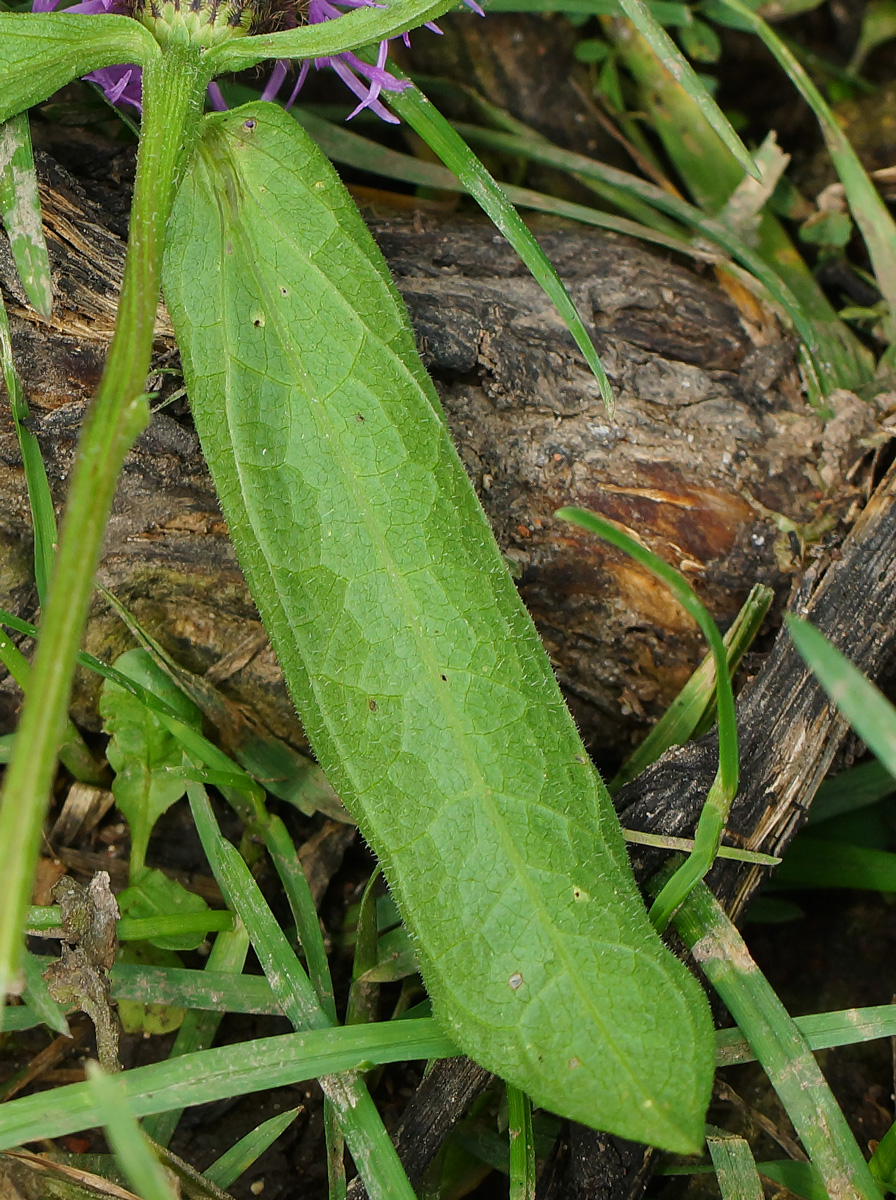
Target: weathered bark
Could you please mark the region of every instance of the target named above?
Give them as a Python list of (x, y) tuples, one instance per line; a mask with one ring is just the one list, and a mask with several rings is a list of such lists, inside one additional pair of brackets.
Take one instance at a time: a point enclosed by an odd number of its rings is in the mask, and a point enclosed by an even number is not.
[[(564, 503), (582, 504), (623, 522), (689, 576), (722, 624), (733, 616), (753, 581), (761, 580), (786, 593), (794, 563), (770, 509), (797, 521), (809, 519), (822, 496), (836, 518), (849, 496), (842, 483), (861, 436), (874, 428), (870, 408), (844, 394), (841, 416), (824, 426), (802, 401), (788, 343), (770, 320), (745, 319), (714, 282), (621, 238), (567, 225), (539, 225), (540, 238), (590, 323), (618, 397), (612, 416), (554, 309), (502, 238), (485, 222), (463, 217), (374, 218), (373, 227), (409, 306), (425, 360), (436, 380), (460, 450), (534, 617), (587, 741), (601, 763), (618, 759), (675, 694), (703, 651), (697, 628), (659, 584), (623, 556), (551, 516)], [(108, 535), (100, 577), (188, 668), (210, 670), (282, 736), (300, 739), (292, 708), (234, 559), (194, 433), (177, 406), (157, 413), (127, 461)], [(61, 502), (83, 411), (97, 380), (112, 327), (124, 245), (112, 229), (121, 217), (91, 200), (60, 170), (45, 163), (43, 197), (59, 298), (50, 324), (31, 314), (0, 244), (0, 279), (9, 303), (15, 348), (55, 495)], [(0, 429), (0, 604), (33, 616), (27, 501), (14, 434), (6, 414)], [(98, 602), (92, 614), (85, 647), (109, 659), (130, 643), (118, 621)], [(155, 379), (162, 398), (178, 387), (176, 354), (164, 310), (160, 310)], [(86, 726), (95, 722), (96, 680), (80, 678), (74, 713)], [(5, 724), (17, 702), (8, 691)]]

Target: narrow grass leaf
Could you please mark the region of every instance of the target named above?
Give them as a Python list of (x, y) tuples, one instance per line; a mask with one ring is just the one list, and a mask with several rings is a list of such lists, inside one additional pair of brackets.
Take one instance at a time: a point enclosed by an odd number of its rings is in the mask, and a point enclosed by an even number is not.
[(896, 779), (880, 762), (874, 761), (861, 764), (823, 781), (813, 798), (808, 818), (808, 825), (820, 824), (829, 819), (872, 805), (896, 792)]
[[(715, 715), (715, 667), (713, 655), (709, 653), (701, 663), (638, 748), (632, 753), (608, 785), (611, 794), (636, 777), (673, 745), (680, 745), (704, 732)], [(729, 678), (733, 678), (743, 656), (755, 638), (774, 597), (773, 589), (755, 584), (723, 640), (725, 646)]]
[[(794, 1022), (812, 1051), (896, 1036), (896, 1005), (889, 1005), (835, 1011), (794, 1018)], [(716, 1066), (755, 1061), (756, 1056), (740, 1030), (736, 1027), (718, 1031), (716, 1035)]]
[(790, 1193), (802, 1200), (831, 1200), (831, 1196), (819, 1171), (811, 1163), (787, 1160), (763, 1161), (757, 1164), (757, 1169), (762, 1177), (785, 1188)]
[(311, 891), (301, 863), (285, 826), (279, 817), (273, 816), (266, 823), (263, 829), (264, 841), (284, 888), (295, 921), (309, 976), (323, 1011), (333, 1025), (337, 1021), (333, 986), (320, 922)]
[(831, 1200), (881, 1200), (881, 1193), (847, 1123), (826, 1082), (806, 1040), (751, 957), (743, 939), (702, 881), (696, 885), (674, 918), (676, 928), (747, 1039), (775, 1089), (814, 1166), (818, 1169)]
[(196, 945), (210, 932), (234, 930), (234, 919), (232, 913), (224, 911), (214, 911), (206, 908), (200, 911), (158, 915), (147, 917), (122, 917), (117, 924), (117, 936), (121, 941), (138, 940), (152, 940), (185, 937), (199, 935)]
[[(694, 840), (627, 829), (623, 829), (623, 835), (626, 841), (632, 844), (639, 844), (665, 850), (691, 852), (694, 846)], [(717, 857), (736, 861), (751, 863), (764, 866), (778, 866), (782, 860), (778, 857), (754, 851), (743, 850), (736, 847), (720, 845), (717, 852)]]
[[(319, 1003), (311, 983), (272, 914), (246, 864), (233, 846), (222, 837), (204, 789), (192, 783), (188, 790), (191, 809), (206, 854), (220, 886), (240, 916), (252, 942), (253, 948), (284, 1013), (298, 1030), (333, 1030), (328, 1017)], [(325, 1097), (333, 1105), (339, 1125), (372, 1200), (413, 1200), (413, 1190), (364, 1082), (353, 1075), (319, 1078)]]
[[(425, 1018), (312, 1031), (254, 1040), (213, 1049), (123, 1072), (118, 1079), (135, 1116), (140, 1117), (174, 1108), (191, 1106), (284, 1086), (329, 1075), (367, 1069), (377, 1064), (456, 1056), (460, 1051), (432, 1019)], [(87, 1084), (79, 1083), (8, 1102), (0, 1106), (0, 1150), (43, 1138), (58, 1137), (99, 1124), (98, 1109)]]
[(205, 1177), (222, 1189), (230, 1187), (277, 1139), (292, 1123), (300, 1112), (301, 1108), (292, 1108), (269, 1119), (252, 1130), (208, 1167), (203, 1173)]
[(371, 875), (366, 885), (358, 908), (352, 971), (352, 980), (346, 1012), (346, 1025), (370, 1020), (375, 1017), (379, 992), (376, 982), (364, 977), (376, 967), (378, 938), (376, 892), (382, 874), (377, 868)]
[[(181, 967), (153, 965), (123, 961), (119, 958), (109, 975), (112, 999), (157, 1004), (219, 1013), (230, 1012), (282, 1015), (282, 1011), (265, 978), (226, 973), (222, 968), (199, 971)], [(222, 944), (228, 938), (246, 939), (244, 930), (220, 933), (214, 945)], [(42, 970), (55, 960), (50, 957), (35, 956)], [(153, 1133), (154, 1140), (161, 1140)]]
[(697, 75), (675, 44), (659, 23), (644, 0), (619, 0), (619, 6), (654, 52), (662, 65), (684, 88), (708, 123), (747, 174), (756, 179), (761, 179), (751, 155)]
[(753, 1156), (748, 1143), (742, 1138), (727, 1132), (715, 1130), (707, 1135), (706, 1140), (721, 1194), (722, 1200), (763, 1200), (764, 1193)]
[(755, 193), (754, 181), (743, 176), (741, 167), (720, 142), (682, 86), (670, 74), (658, 69), (655, 55), (639, 36), (632, 36), (627, 22), (609, 22), (608, 31), (616, 52), (637, 85), (634, 105), (646, 114), (646, 120), (700, 208), (713, 215), (774, 272), (786, 287), (814, 332), (818, 351), (812, 355), (810, 377), (819, 377), (823, 392), (839, 387), (854, 388), (870, 379), (874, 369), (874, 356), (839, 317), (803, 258), (796, 250), (786, 228), (767, 207), (760, 214), (754, 232), (743, 229), (740, 212), (733, 222), (726, 202), (745, 188)]
[(99, 1122), (103, 1125), (111, 1147), (121, 1168), (142, 1200), (177, 1200), (177, 1193), (163, 1167), (152, 1152), (131, 1111), (119, 1078), (105, 1074), (96, 1062), (89, 1061), (86, 1065), (88, 1080), (86, 1084), (95, 1106)]
[[(576, 16), (616, 16), (620, 10), (618, 0), (489, 0), (488, 12), (531, 13), (549, 13), (558, 12)], [(669, 0), (647, 0), (647, 6), (654, 18), (663, 26), (677, 26), (688, 27), (695, 20), (689, 7)]]
[(774, 880), (776, 886), (864, 889), (885, 892), (896, 892), (896, 854), (889, 852), (844, 842), (811, 837), (801, 833), (787, 849)]
[[(896, 334), (896, 223), (829, 106), (794, 54), (771, 27), (755, 12), (740, 0), (721, 0), (725, 6), (758, 35), (776, 59), (813, 112), (819, 124), (834, 166), (842, 183), (853, 215), (865, 241), (874, 271), (876, 282), (889, 306), (885, 327), (891, 340)], [(620, 0), (624, 4), (633, 0)]]
[(814, 360), (818, 360), (820, 349), (813, 322), (795, 295), (774, 269), (725, 225), (679, 197), (643, 179), (580, 154), (562, 149), (546, 141), (522, 138), (518, 135), (459, 122), (455, 128), (472, 143), (515, 154), (612, 185), (621, 191), (644, 200), (699, 232), (741, 264), (764, 289), (771, 301), (781, 309), (805, 343)]
[[(186, 916), (203, 915), (210, 910), (202, 897), (188, 890), (176, 880), (168, 877), (160, 870), (143, 866), (131, 871), (129, 886), (118, 895), (119, 907), (124, 917), (136, 920), (156, 921), (172, 917), (181, 923)], [(155, 934), (146, 939), (159, 948), (174, 951), (196, 950), (206, 935), (195, 928), (193, 932), (179, 932), (172, 935)]]
[(52, 313), (53, 293), (48, 253), (41, 222), (41, 214), (28, 117), (24, 112), (0, 125), (0, 215), (9, 240), (10, 248), (22, 285), (30, 302), (37, 312), (47, 320)]
[(508, 1083), (506, 1090), (508, 1113), (509, 1160), (509, 1200), (535, 1200), (536, 1190), (536, 1160), (531, 1103), (528, 1096)]
[(557, 517), (571, 522), (597, 535), (624, 552), (666, 585), (675, 599), (695, 621), (709, 643), (715, 668), (719, 740), (719, 766), (700, 815), (694, 837), (694, 847), (689, 856), (664, 886), (651, 907), (650, 918), (658, 930), (664, 930), (673, 912), (699, 880), (709, 871), (718, 852), (731, 803), (737, 791), (739, 774), (739, 761), (734, 700), (724, 643), (715, 623), (684, 577), (615, 523), (587, 510), (567, 506), (557, 511)]
[[(238, 1011), (233, 1005), (226, 1004), (220, 990), (214, 990), (212, 1003), (208, 1003), (215, 980), (221, 981), (218, 986), (233, 993), (238, 1005), (247, 1003), (247, 992), (256, 991), (259, 1003), (268, 1007), (254, 1010), (280, 1012), (266, 979), (241, 975), (249, 947), (249, 939), (245, 930), (240, 928), (230, 932), (222, 932), (216, 938), (202, 972), (170, 969), (181, 978), (187, 977), (185, 991), (193, 984), (191, 999), (194, 1003), (186, 1003), (183, 996), (175, 1002), (188, 1009), (169, 1055), (172, 1059), (209, 1048), (218, 1030), (225, 1010)], [(146, 1134), (158, 1144), (167, 1146), (184, 1110), (177, 1108), (148, 1117), (142, 1125)], [(145, 978), (141, 982), (144, 995), (137, 998), (143, 1000), (151, 996), (156, 1002), (167, 1003), (156, 979), (148, 987)], [(116, 983), (111, 977), (122, 964), (116, 963), (110, 974), (113, 998), (116, 996)], [(206, 1003), (195, 1003), (195, 996), (201, 987)]]
[(612, 390), (597, 352), (578, 312), (558, 274), (502, 189), (460, 135), (415, 85), (403, 91), (389, 94), (388, 103), (417, 133), (462, 183), (509, 242), (557, 308), (599, 384), (606, 405), (611, 409), (613, 404)]
[(214, 956), (216, 947), (224, 945), (225, 939), (237, 939), (241, 943), (247, 939), (244, 930), (219, 933), (208, 960), (209, 966), (201, 971), (186, 968), (146, 966), (117, 962), (109, 973), (113, 999), (128, 999), (143, 1002), (157, 1001), (164, 1004), (221, 1013), (230, 1012), (282, 1015), (282, 1010), (266, 978), (225, 971)]
[(896, 1124), (894, 1122), (880, 1140), (871, 1158), (870, 1165), (872, 1172), (880, 1182), (883, 1189), (889, 1192), (896, 1191)]
[[(177, 914), (162, 914), (150, 917), (122, 917), (116, 924), (116, 934), (119, 941), (148, 940), (154, 937), (165, 937), (182, 929), (187, 932), (200, 931), (231, 931), (235, 927), (232, 913), (205, 909), (201, 911)], [(57, 928), (61, 923), (59, 906), (35, 906), (26, 910), (24, 926), (29, 932), (44, 933)]]
[(791, 637), (799, 653), (807, 663), (833, 702), (885, 768), (896, 778), (896, 710), (876, 687), (835, 647), (807, 621), (788, 615), (785, 619)]
[(255, 952), (281, 1007), (297, 1029), (310, 1029), (328, 1027), (330, 1023), (322, 1011), (305, 972), (272, 914), (248, 868), (236, 849), (221, 834), (204, 790), (200, 785), (190, 784), (188, 791), (191, 808), (204, 851), (220, 887), (247, 930)]

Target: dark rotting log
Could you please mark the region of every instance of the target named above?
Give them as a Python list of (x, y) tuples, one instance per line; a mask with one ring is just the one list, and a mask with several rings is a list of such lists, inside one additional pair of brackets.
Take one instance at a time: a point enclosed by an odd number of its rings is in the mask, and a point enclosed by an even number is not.
[[(539, 237), (590, 324), (617, 395), (612, 415), (554, 309), (501, 236), (476, 217), (374, 216), (371, 223), (411, 312), (425, 361), (435, 378), (459, 447), (590, 748), (600, 764), (611, 765), (627, 752), (678, 690), (704, 651), (696, 626), (656, 581), (624, 556), (551, 515), (561, 504), (582, 504), (622, 522), (688, 576), (723, 626), (733, 617), (753, 582), (766, 582), (786, 596), (804, 548), (780, 528), (780, 515), (799, 524), (827, 511), (834, 525), (850, 502), (849, 468), (862, 453), (861, 439), (875, 431), (875, 409), (844, 392), (834, 399), (839, 415), (826, 424), (802, 401), (791, 343), (751, 300), (738, 309), (714, 280), (617, 236), (565, 224), (537, 223)], [(281, 736), (301, 741), (299, 726), (233, 555), (195, 435), (176, 406), (158, 411), (126, 462), (99, 576), (184, 665), (197, 672), (213, 670), (227, 692), (252, 708)], [(44, 158), (42, 195), (58, 298), (52, 321), (44, 323), (28, 309), (0, 239), (0, 279), (10, 310), (14, 345), (55, 496), (62, 501), (83, 412), (97, 381), (111, 332), (123, 258), (119, 206), (92, 198), (62, 170)], [(34, 616), (27, 497), (9, 412), (0, 416), (0, 603), (24, 616)], [(119, 621), (98, 600), (91, 615), (85, 647), (108, 660), (131, 643)], [(163, 402), (179, 385), (176, 354), (165, 310), (160, 308), (153, 385)], [(95, 725), (96, 679), (80, 677), (73, 712), (82, 725)], [(0, 694), (0, 720), (9, 727), (19, 699), (8, 680)]]

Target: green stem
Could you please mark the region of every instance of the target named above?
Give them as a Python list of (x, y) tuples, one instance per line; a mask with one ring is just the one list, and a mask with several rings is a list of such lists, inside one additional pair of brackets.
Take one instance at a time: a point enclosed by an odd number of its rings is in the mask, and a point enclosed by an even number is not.
[(151, 356), (165, 227), (176, 188), (177, 171), (197, 129), (205, 83), (197, 47), (171, 46), (147, 63), (143, 73), (144, 111), (126, 262), (116, 327), (100, 385), (81, 435), (52, 583), (14, 753), (0, 798), (0, 876), (4, 881), (4, 903), (0, 909), (0, 995), (12, 985), (21, 954), (23, 921), (38, 851), (41, 829), (54, 777), (57, 752), (66, 722), (69, 696), (81, 635), (86, 619), (106, 525), (124, 457), (149, 418), (144, 388)]
[(826, 1194), (833, 1200), (881, 1200), (881, 1193), (842, 1112), (832, 1094), (806, 1040), (751, 957), (741, 937), (707, 887), (698, 882), (674, 917), (675, 926), (702, 970), (726, 1006), (766, 1072), (796, 1130), (811, 1161), (821, 1175)]

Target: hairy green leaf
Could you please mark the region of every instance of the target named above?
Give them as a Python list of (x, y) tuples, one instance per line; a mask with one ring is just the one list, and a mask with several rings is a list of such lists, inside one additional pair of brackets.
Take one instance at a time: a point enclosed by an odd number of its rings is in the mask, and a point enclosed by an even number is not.
[(166, 297), (178, 333), (194, 416), (238, 552), (319, 760), (377, 853), (411, 931), (438, 1019), (467, 1052), (557, 1112), (627, 1136), (677, 1149), (694, 1149), (700, 1140), (712, 1066), (712, 1036), (706, 1003), (694, 980), (651, 931), (633, 880), (610, 799), (590, 763), (449, 437), (433, 387), (417, 358), (409, 323), (377, 248), (327, 160), (287, 114), (261, 102), (206, 119), (201, 147), (175, 204), (163, 277)]
[[(117, 806), (128, 821), (131, 834), (131, 874), (143, 867), (148, 841), (155, 822), (187, 789), (182, 769), (183, 749), (161, 718), (116, 682), (107, 679), (101, 693), (100, 710), (106, 732), (112, 734), (106, 757), (116, 773), (112, 788)], [(202, 723), (199, 711), (153, 662), (145, 650), (135, 649), (117, 659), (118, 669), (153, 691), (189, 724), (197, 728)]]
[(208, 51), (205, 57), (208, 71), (214, 75), (244, 69), (270, 58), (283, 59), (306, 59), (358, 49), (394, 36), (433, 20), (455, 6), (457, 0), (392, 0), (392, 2), (355, 8), (335, 21), (320, 22), (269, 34), (231, 40), (219, 44)]
[(134, 62), (142, 65), (162, 52), (148, 30), (138, 22), (122, 16), (57, 13), (21, 14), (0, 12), (0, 121), (4, 121), (34, 104), (38, 103), (76, 77), (117, 63)]

